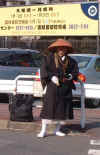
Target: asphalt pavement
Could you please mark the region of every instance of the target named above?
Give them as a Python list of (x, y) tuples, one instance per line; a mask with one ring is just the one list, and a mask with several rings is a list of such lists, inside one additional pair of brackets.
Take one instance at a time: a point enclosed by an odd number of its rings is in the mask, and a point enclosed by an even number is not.
[(66, 124), (62, 126), (62, 131), (66, 133), (66, 137), (59, 137), (54, 135), (53, 132), (55, 128), (55, 124), (51, 125), (48, 126), (48, 133), (47, 137), (40, 139), (36, 137), (37, 134), (40, 130), (41, 125), (41, 121), (39, 117), (41, 109), (40, 105), (36, 108), (37, 107), (33, 107), (33, 113), (34, 121), (32, 122), (22, 122), (10, 121), (9, 117), (10, 115), (9, 111), (8, 110), (8, 104), (2, 104), (4, 103), (0, 104), (0, 151), (3, 155), (7, 154), (8, 155), (13, 154), (18, 155), (16, 154), (23, 155), (38, 155), (42, 154), (47, 155), (94, 155), (100, 155), (100, 108), (94, 109), (87, 109), (87, 107), (85, 111), (86, 113), (86, 123), (85, 130), (81, 129), (80, 122), (81, 113), (80, 108), (75, 108), (74, 111), (74, 119), (70, 121), (66, 121)]
[(2, 155), (12, 155), (10, 154), (19, 155), (42, 155), (40, 154), (47, 155), (100, 155), (100, 146), (100, 142), (98, 143), (99, 145), (95, 144), (93, 144), (94, 139), (89, 136), (85, 135), (68, 135), (64, 137), (60, 137), (53, 135), (49, 135), (45, 138), (37, 138), (35, 133), (34, 132), (16, 131), (0, 130), (0, 151)]
[(50, 134), (48, 137), (44, 138), (41, 139), (37, 138), (35, 134), (31, 132), (11, 131), (8, 131), (9, 130), (5, 131), (0, 131), (0, 151), (2, 155), (12, 155), (10, 154), (19, 155), (42, 155), (40, 154), (47, 155), (88, 155), (88, 151), (91, 146), (90, 145), (90, 137), (80, 136), (67, 136), (63, 137), (53, 136), (54, 135), (50, 136)]

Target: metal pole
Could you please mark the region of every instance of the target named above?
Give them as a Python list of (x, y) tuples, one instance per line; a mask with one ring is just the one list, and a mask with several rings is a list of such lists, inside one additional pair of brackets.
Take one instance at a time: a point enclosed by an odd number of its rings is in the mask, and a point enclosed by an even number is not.
[(29, 5), (31, 4), (30, 0), (26, 0), (26, 3), (24, 4)]
[(41, 0), (41, 2), (45, 4), (49, 4), (49, 0)]
[(8, 47), (8, 43), (7, 45), (8, 41), (8, 37), (6, 35), (5, 38), (4, 48), (7, 48)]
[(99, 38), (99, 34), (96, 38), (98, 39), (96, 39), (97, 41), (97, 53), (96, 54), (100, 55), (100, 51)]
[(84, 129), (85, 127), (86, 118), (85, 109), (85, 91), (83, 82), (81, 80), (77, 80), (80, 82), (81, 90), (81, 116), (80, 120), (81, 128)]
[(100, 56), (100, 47), (99, 40), (100, 30), (99, 25), (100, 27), (100, 19), (99, 21), (100, 15), (100, 11), (99, 13), (100, 7), (100, 3), (98, 1), (98, 35), (96, 41), (97, 39), (97, 54), (99, 54)]

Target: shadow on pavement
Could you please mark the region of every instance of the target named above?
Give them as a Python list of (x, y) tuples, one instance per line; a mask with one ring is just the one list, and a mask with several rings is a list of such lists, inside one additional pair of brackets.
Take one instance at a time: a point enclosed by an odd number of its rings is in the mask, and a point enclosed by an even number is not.
[(62, 128), (61, 129), (64, 133), (69, 134), (71, 133), (76, 134), (82, 134), (83, 133), (92, 135), (99, 136), (100, 138), (100, 131), (99, 133), (100, 129), (100, 122), (89, 122), (91, 123), (86, 123), (86, 126), (83, 130), (80, 125), (81, 124), (70, 124), (62, 125)]

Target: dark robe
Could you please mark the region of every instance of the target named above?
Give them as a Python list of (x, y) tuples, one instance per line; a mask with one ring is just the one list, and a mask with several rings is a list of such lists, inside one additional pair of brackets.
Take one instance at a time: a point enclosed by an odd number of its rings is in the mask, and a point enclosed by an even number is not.
[[(44, 56), (42, 64), (40, 70), (41, 78), (41, 82), (44, 89), (47, 84), (47, 89), (46, 93), (43, 98), (43, 107), (40, 115), (42, 119), (46, 119), (59, 120), (73, 119), (73, 111), (72, 94), (72, 89), (75, 89), (75, 84), (74, 86), (73, 80), (76, 80), (79, 72), (78, 66), (75, 60), (68, 56), (67, 55), (68, 63), (65, 73), (68, 74), (72, 74), (73, 79), (71, 80), (67, 80), (63, 82), (62, 81), (65, 76), (63, 69), (61, 65), (57, 68), (56, 67), (54, 55), (55, 54), (51, 53), (47, 56)], [(58, 77), (60, 82), (60, 86), (58, 86), (51, 81), (51, 79), (53, 76), (57, 76)]]

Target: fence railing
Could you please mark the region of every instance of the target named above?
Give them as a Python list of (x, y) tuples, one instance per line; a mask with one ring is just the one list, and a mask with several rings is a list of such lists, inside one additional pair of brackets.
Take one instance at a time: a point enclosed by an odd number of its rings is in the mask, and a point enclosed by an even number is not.
[[(0, 42), (0, 48), (5, 48), (3, 47), (10, 48), (24, 48), (35, 49), (39, 50), (43, 52), (48, 46), (48, 44), (49, 46), (51, 42), (55, 40), (49, 39), (51, 40), (46, 39), (40, 40), (33, 40), (33, 39), (29, 41), (22, 41), (19, 39), (12, 39), (10, 38), (9, 40), (9, 37), (5, 39), (4, 37), (1, 37)], [(97, 42), (95, 38), (95, 40), (90, 39), (92, 40), (88, 39), (90, 40), (86, 39), (80, 40), (74, 39), (70, 39), (68, 40), (72, 43), (73, 47), (74, 48), (76, 53), (81, 53), (79, 52), (86, 53), (96, 53), (97, 46)]]

